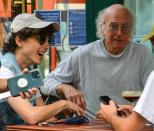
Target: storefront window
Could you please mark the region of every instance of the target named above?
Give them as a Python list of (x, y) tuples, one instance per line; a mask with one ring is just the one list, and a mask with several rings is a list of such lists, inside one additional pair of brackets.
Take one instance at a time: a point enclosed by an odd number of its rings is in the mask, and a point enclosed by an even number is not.
[[(133, 39), (136, 41), (142, 42), (142, 40), (143, 36), (147, 34), (151, 29), (152, 26), (154, 26), (154, 0), (132, 0), (134, 1), (130, 0), (124, 0), (124, 5), (131, 10), (135, 17), (136, 22), (134, 36), (133, 34)], [(151, 45), (149, 41), (145, 42), (146, 45), (151, 49)]]

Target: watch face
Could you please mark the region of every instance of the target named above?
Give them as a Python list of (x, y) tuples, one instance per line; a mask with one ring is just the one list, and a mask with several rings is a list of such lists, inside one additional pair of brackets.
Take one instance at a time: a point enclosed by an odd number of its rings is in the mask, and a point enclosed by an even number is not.
[(20, 88), (23, 88), (27, 86), (28, 84), (28, 80), (27, 80), (24, 78), (20, 78), (17, 83)]

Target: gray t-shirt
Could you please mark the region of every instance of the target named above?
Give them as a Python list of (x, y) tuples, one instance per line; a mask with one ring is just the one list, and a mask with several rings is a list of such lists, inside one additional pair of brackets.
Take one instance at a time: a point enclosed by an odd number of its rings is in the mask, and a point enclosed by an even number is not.
[(100, 95), (108, 95), (114, 99), (118, 104), (126, 103), (127, 101), (122, 98), (121, 94), (123, 90), (143, 90), (147, 77), (154, 67), (152, 57), (152, 53), (143, 45), (135, 43), (130, 41), (125, 50), (119, 55), (112, 55), (106, 51), (105, 47), (101, 40), (99, 40), (78, 48), (74, 51), (65, 59), (59, 64), (57, 68), (48, 75), (45, 79), (45, 84), (41, 91), (45, 94), (57, 95), (55, 91), (56, 86), (62, 83), (66, 83), (71, 84), (77, 89), (83, 92), (85, 96), (87, 105), (86, 106), (87, 110), (93, 114), (97, 112), (99, 108), (99, 103), (100, 103), (98, 99)]

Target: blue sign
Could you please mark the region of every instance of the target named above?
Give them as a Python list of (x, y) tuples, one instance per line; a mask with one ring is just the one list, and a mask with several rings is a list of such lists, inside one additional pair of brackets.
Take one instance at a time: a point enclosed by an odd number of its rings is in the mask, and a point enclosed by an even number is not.
[[(57, 11), (53, 10), (48, 11), (42, 10), (36, 10), (35, 13), (39, 15), (39, 17), (40, 15), (42, 19), (46, 21), (50, 21), (59, 23), (60, 25), (60, 19), (61, 21), (60, 17), (60, 13), (62, 12), (55, 10)], [(54, 40), (52, 40), (51, 39), (50, 44), (57, 46), (55, 45), (61, 45), (61, 43), (60, 32), (58, 32), (54, 34), (55, 36)]]
[(68, 25), (69, 23), (69, 44), (72, 45), (82, 45), (86, 44), (86, 14), (85, 10), (69, 10)]

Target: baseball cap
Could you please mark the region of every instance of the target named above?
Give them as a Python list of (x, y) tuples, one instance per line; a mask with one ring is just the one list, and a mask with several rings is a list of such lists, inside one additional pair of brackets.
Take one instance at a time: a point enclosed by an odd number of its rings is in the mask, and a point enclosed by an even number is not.
[(154, 25), (151, 30), (148, 34), (143, 37), (143, 41), (147, 41), (148, 40), (153, 36), (154, 36)]
[(51, 22), (45, 21), (37, 17), (36, 14), (32, 14), (24, 13), (22, 14), (20, 14), (16, 16), (13, 20), (11, 24), (11, 32), (15, 33), (27, 27), (29, 28), (33, 28), (37, 29), (44, 28), (52, 24), (52, 25), (56, 32), (58, 32), (60, 27), (59, 28), (59, 24), (55, 22)]

